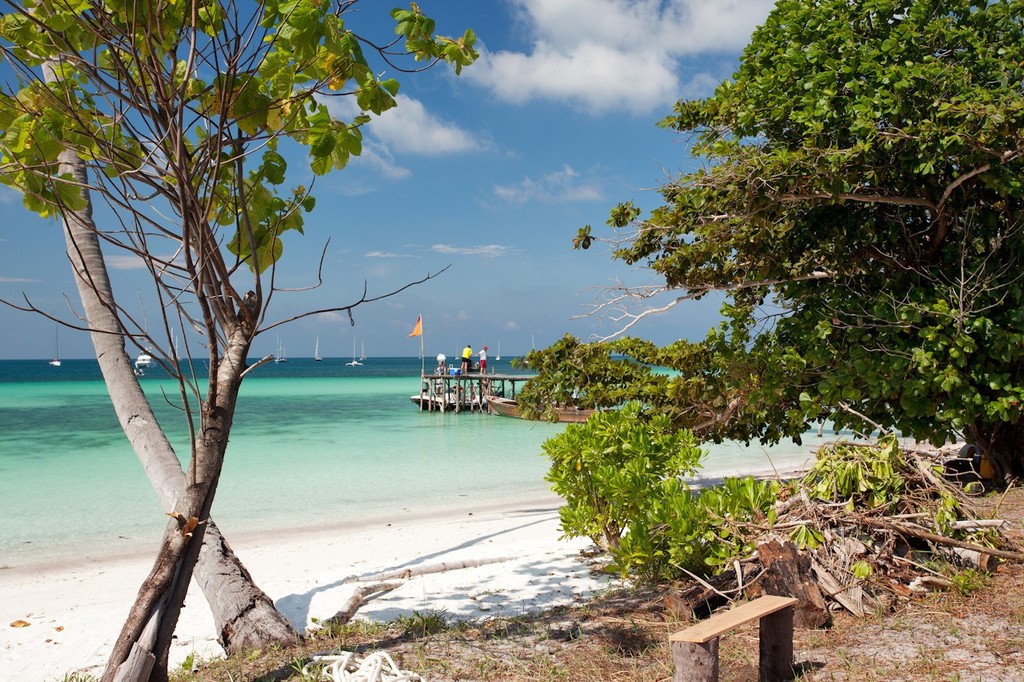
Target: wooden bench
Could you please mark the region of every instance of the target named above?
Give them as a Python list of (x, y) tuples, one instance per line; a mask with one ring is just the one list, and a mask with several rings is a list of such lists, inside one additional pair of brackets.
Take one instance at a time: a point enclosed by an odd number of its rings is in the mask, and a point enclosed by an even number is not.
[(720, 636), (738, 626), (759, 619), (759, 679), (768, 682), (793, 679), (793, 627), (794, 607), (798, 600), (791, 597), (765, 595), (724, 612), (718, 613), (688, 628), (670, 636), (675, 673), (672, 682), (717, 682), (719, 675), (718, 645)]

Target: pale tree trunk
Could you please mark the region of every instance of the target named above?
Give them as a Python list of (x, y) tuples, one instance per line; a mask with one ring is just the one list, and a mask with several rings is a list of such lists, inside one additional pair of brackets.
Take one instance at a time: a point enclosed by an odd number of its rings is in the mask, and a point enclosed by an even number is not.
[(218, 484), (233, 418), (248, 343), (237, 328), (231, 332), (222, 361), (210, 370), (217, 372), (201, 410), (199, 431), (195, 436), (192, 459), (186, 474), (186, 485), (175, 509), (176, 518), (167, 526), (162, 547), (152, 570), (142, 587), (111, 654), (101, 682), (139, 681), (163, 682), (167, 680), (167, 657), (173, 632), (179, 615)]
[[(164, 509), (171, 512), (185, 485), (185, 477), (179, 461), (159, 424), (133, 370), (131, 359), (126, 353), (123, 334), (119, 324), (111, 288), (92, 216), (91, 203), (82, 210), (63, 213), (67, 250), (102, 373), (118, 419)], [(276, 644), (289, 645), (296, 641), (297, 634), (290, 622), (275, 607), (271, 599), (257, 586), (211, 520), (206, 526), (195, 572), (195, 578), (211, 607), (221, 644), (230, 652)], [(84, 166), (73, 152), (65, 152), (61, 157), (60, 173), (70, 173), (84, 188), (86, 179)], [(46, 79), (52, 82), (53, 72), (45, 68)]]

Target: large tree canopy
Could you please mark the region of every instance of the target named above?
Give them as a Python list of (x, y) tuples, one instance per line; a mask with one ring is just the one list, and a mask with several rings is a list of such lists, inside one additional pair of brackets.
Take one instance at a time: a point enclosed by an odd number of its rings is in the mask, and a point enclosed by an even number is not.
[[(585, 249), (597, 238), (615, 243), (614, 258), (650, 268), (662, 283), (652, 288), (619, 293), (605, 302), (617, 309), (633, 294), (624, 329), (653, 311), (652, 294), (673, 295), (669, 306), (717, 290), (726, 292), (722, 325), (700, 342), (681, 342), (662, 348), (633, 338), (588, 345), (569, 337), (529, 362), (543, 373), (520, 397), (537, 411), (549, 401), (565, 402), (573, 393), (603, 407), (636, 397), (707, 437), (773, 440), (798, 435), (820, 418), (859, 429), (891, 428), (933, 443), (960, 434), (987, 450), (1000, 475), (1024, 473), (1024, 302), (1021, 219), (1024, 136), (1024, 4), (1018, 0), (869, 0), (781, 0), (743, 53), (738, 71), (707, 100), (679, 102), (663, 126), (693, 135), (693, 154), (706, 163), (660, 188), (665, 203), (644, 218), (632, 202), (617, 206), (610, 217), (611, 238), (581, 228), (574, 244)], [(669, 374), (652, 371), (647, 363), (679, 370)], [(624, 353), (630, 360), (612, 360), (611, 353)]]

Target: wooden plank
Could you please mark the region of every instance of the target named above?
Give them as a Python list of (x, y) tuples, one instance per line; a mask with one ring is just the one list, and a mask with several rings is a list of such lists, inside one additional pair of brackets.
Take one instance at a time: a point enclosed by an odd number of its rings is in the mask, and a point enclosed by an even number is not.
[(670, 636), (670, 642), (687, 642), (704, 643), (736, 627), (797, 604), (798, 600), (794, 598), (771, 595), (765, 595), (724, 612), (719, 613), (684, 630)]

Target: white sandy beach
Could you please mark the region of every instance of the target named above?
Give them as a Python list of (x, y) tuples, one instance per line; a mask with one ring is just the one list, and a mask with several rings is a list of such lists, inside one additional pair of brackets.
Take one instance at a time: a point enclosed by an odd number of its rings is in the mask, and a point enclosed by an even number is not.
[[(480, 619), (495, 615), (514, 615), (587, 598), (610, 584), (608, 578), (592, 575), (579, 553), (590, 541), (559, 541), (557, 509), (561, 500), (553, 496), (506, 508), (465, 510), (456, 516), (414, 519), (404, 518), (355, 529), (274, 537), (229, 538), (233, 547), (257, 583), (300, 630), (336, 614), (357, 587), (351, 577), (448, 562), (465, 562), (504, 558), (501, 562), (409, 578), (403, 586), (362, 606), (356, 617), (385, 621), (415, 611), (439, 610), (458, 618)], [(99, 676), (133, 599), (153, 560), (150, 554), (121, 559), (64, 566), (16, 566), (0, 569), (0, 679), (50, 681), (76, 669)], [(193, 586), (177, 629), (171, 664), (176, 665), (194, 652), (198, 659), (222, 655), (209, 610), (200, 590)]]

